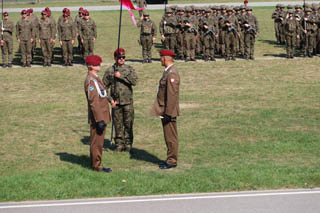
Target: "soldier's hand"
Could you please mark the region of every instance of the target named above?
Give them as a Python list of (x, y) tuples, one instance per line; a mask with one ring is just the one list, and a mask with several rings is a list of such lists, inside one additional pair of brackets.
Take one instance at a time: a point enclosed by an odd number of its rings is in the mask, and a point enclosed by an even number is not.
[(154, 43), (156, 41), (156, 37), (153, 37), (152, 40)]
[(164, 22), (165, 26), (167, 23), (165, 20)]
[(111, 103), (112, 108), (115, 108), (118, 103), (117, 101), (112, 100)]
[(33, 37), (30, 41), (31, 41), (32, 44), (34, 41)]
[(296, 36), (298, 40), (300, 37), (299, 35)]
[(85, 42), (83, 41), (85, 40), (81, 39), (81, 43)]
[(96, 130), (99, 135), (103, 135), (101, 134), (103, 133), (106, 126), (105, 122), (103, 120), (98, 122), (97, 121)]
[(93, 38), (94, 43), (96, 40), (96, 38)]
[(62, 45), (62, 41), (59, 41), (60, 45), (61, 47)]
[(21, 40), (19, 38), (18, 41), (19, 45), (21, 42)]
[(161, 39), (164, 41), (165, 40), (165, 36), (163, 35), (161, 35)]
[(3, 28), (1, 28), (3, 32), (4, 30), (6, 29), (2, 27)]
[(4, 40), (1, 40), (1, 41), (0, 45), (3, 46), (4, 44)]
[(74, 40), (71, 41), (72, 45), (74, 44)]
[(120, 78), (121, 75), (120, 72), (116, 71), (118, 72), (115, 72), (115, 76), (116, 78)]
[(208, 26), (206, 25), (203, 26), (205, 27), (203, 28), (208, 29)]

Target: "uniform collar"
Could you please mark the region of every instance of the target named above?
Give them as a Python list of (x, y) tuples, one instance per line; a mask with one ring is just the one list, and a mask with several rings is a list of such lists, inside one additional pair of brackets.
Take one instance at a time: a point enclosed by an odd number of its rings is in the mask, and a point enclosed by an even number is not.
[(175, 64), (173, 64), (169, 65), (169, 66), (165, 68), (165, 72), (169, 71), (167, 70), (169, 69)]

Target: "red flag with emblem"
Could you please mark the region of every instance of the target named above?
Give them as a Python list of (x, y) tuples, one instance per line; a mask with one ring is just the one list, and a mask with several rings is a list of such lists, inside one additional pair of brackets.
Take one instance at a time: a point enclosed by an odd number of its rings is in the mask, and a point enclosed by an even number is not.
[(132, 0), (119, 0), (120, 4), (121, 4), (122, 1), (122, 6), (124, 6), (128, 11), (130, 15), (132, 20), (136, 27), (137, 27), (137, 25), (133, 14), (131, 10), (131, 9), (134, 10), (143, 10), (146, 8), (135, 8), (131, 1)]

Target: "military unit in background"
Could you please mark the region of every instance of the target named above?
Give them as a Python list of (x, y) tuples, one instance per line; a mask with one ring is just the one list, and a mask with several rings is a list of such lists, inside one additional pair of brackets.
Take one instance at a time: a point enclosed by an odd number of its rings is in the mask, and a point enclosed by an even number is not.
[(202, 58), (206, 61), (215, 61), (215, 56), (219, 55), (227, 60), (236, 60), (236, 55), (248, 59), (254, 60), (254, 48), (255, 40), (258, 35), (259, 31), (258, 21), (252, 13), (252, 8), (243, 6), (237, 7), (227, 7), (223, 6), (210, 6), (205, 8), (201, 7), (187, 6), (183, 8), (182, 7), (172, 6), (167, 8), (159, 26), (162, 41), (165, 49), (168, 49), (176, 53), (178, 59), (189, 61), (196, 61), (196, 57)]
[(305, 57), (312, 57), (315, 55), (320, 53), (320, 17), (319, 13), (320, 5), (318, 4), (305, 4), (304, 6), (298, 5), (293, 6), (288, 4), (286, 11), (285, 6), (281, 4), (276, 4), (276, 10), (272, 13), (272, 18), (274, 21), (275, 36), (278, 44), (286, 44), (287, 54), (287, 58), (294, 58), (294, 56), (300, 56), (301, 54)]
[(13, 22), (9, 21), (8, 12), (3, 13), (4, 18), (2, 27), (1, 28), (1, 43), (3, 67), (12, 67), (13, 53), (13, 39), (12, 39), (14, 28), (16, 28), (16, 37), (18, 41), (21, 54), (21, 63), (23, 67), (31, 67), (36, 51), (36, 42), (40, 44), (43, 61), (43, 66), (51, 66), (54, 56), (53, 50), (56, 42), (56, 34), (58, 34), (59, 42), (62, 50), (63, 62), (64, 66), (73, 66), (73, 51), (74, 41), (78, 39), (78, 47), (79, 53), (83, 60), (89, 55), (93, 55), (94, 49), (94, 44), (97, 37), (97, 31), (95, 22), (90, 16), (88, 11), (82, 8), (79, 8), (79, 15), (75, 16), (75, 21), (71, 18), (69, 9), (64, 8), (57, 22), (52, 18), (50, 9), (47, 7), (41, 13), (41, 17), (39, 20), (33, 13), (33, 9), (23, 10), (21, 12), (21, 18), (14, 27)]

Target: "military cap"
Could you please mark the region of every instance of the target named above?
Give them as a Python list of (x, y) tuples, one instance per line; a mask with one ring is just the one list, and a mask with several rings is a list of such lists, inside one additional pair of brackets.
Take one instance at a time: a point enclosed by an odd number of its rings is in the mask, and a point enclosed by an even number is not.
[(184, 11), (184, 8), (182, 7), (177, 7), (177, 11)]
[(310, 4), (306, 3), (305, 2), (305, 6), (304, 4), (305, 8), (310, 8), (312, 6)]
[(246, 7), (246, 11), (251, 11), (254, 10), (250, 7)]
[(284, 4), (280, 4), (279, 8), (280, 7), (281, 8), (285, 8), (285, 5)]
[(276, 3), (276, 8), (279, 8), (280, 6), (279, 2), (277, 5)]
[(200, 9), (199, 7), (200, 11), (206, 11), (208, 8), (211, 12), (210, 8), (206, 7), (200, 7)]
[(29, 13), (33, 13), (33, 9), (32, 8), (28, 9), (27, 13), (28, 12)]
[(217, 9), (215, 5), (213, 5), (209, 6), (210, 9), (215, 10)]
[(227, 7), (226, 10), (229, 11), (233, 11), (233, 8), (231, 7)]
[(25, 9), (21, 11), (22, 16), (23, 14), (27, 14), (27, 11)]
[(221, 10), (221, 6), (216, 6), (216, 10)]
[(170, 8), (166, 8), (166, 13), (172, 13), (172, 11), (173, 13), (172, 8), (168, 7)]
[(100, 65), (102, 61), (101, 57), (100, 57), (96, 55), (90, 55), (86, 57), (85, 60), (85, 61), (87, 65), (98, 66)]
[(176, 56), (175, 53), (169, 50), (161, 50), (160, 53), (161, 58), (163, 56), (168, 56), (175, 57)]
[(143, 10), (143, 16), (149, 16), (149, 13), (145, 10)]
[(239, 11), (240, 9), (240, 7), (239, 6), (235, 6), (233, 9), (236, 11)]
[(187, 6), (186, 8), (185, 6), (185, 11), (188, 12), (192, 12), (192, 8)]
[(299, 9), (298, 8), (302, 9), (302, 6), (300, 5), (295, 5), (295, 9)]
[(287, 9), (293, 9), (293, 5), (289, 5), (291, 4), (287, 5)]
[(176, 5), (171, 6), (172, 9), (176, 10), (178, 6)]
[(205, 8), (205, 12), (208, 13), (212, 12), (211, 11), (211, 9), (209, 8)]
[(228, 8), (224, 5), (221, 5), (220, 8), (222, 10), (226, 10)]
[(245, 6), (244, 5), (240, 5), (239, 9), (241, 10), (245, 9)]
[(3, 15), (4, 16), (8, 16), (8, 12), (4, 12)]
[(124, 56), (125, 56), (125, 50), (122, 48), (118, 48), (120, 49), (116, 49), (114, 52), (114, 57), (121, 56), (119, 57)]
[(295, 12), (291, 9), (290, 8), (287, 12), (290, 14), (293, 14)]
[(308, 7), (305, 9), (305, 12), (312, 12), (312, 9)]
[(319, 5), (315, 5), (311, 8), (314, 10), (318, 10), (319, 9)]

